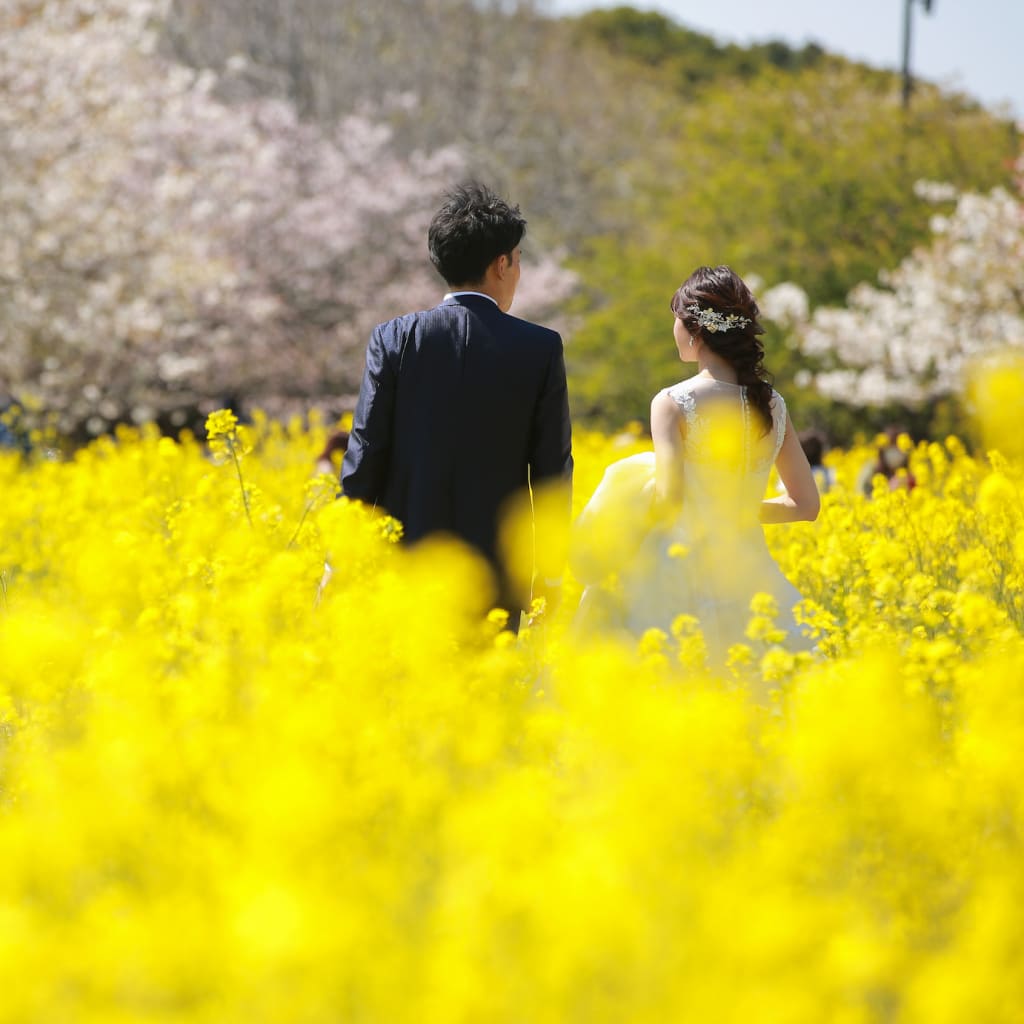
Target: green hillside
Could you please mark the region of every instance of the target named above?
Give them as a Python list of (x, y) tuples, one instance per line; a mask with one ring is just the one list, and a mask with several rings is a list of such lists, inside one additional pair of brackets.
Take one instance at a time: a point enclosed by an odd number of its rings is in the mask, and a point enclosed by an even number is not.
[[(794, 50), (776, 42), (748, 48), (722, 46), (657, 14), (620, 8), (589, 13), (572, 22), (578, 37), (613, 62), (624, 79), (634, 73), (643, 90), (656, 91), (658, 126), (627, 168), (631, 185), (618, 202), (615, 230), (590, 235), (574, 263), (587, 287), (577, 301), (578, 326), (569, 349), (577, 416), (611, 426), (629, 417), (644, 418), (651, 393), (681, 375), (672, 340), (668, 301), (676, 285), (695, 265), (725, 263), (769, 286), (789, 280), (803, 287), (814, 304), (842, 303), (849, 289), (897, 263), (926, 238), (934, 207), (913, 193), (919, 179), (949, 182), (962, 189), (983, 190), (1012, 182), (1011, 162), (1021, 149), (1016, 126), (997, 118), (969, 98), (920, 83), (909, 111), (901, 106), (899, 77), (812, 49)], [(801, 364), (777, 331), (768, 337), (769, 364), (798, 409), (847, 435), (859, 421), (857, 415), (823, 409), (812, 394), (800, 394), (793, 379)], [(902, 411), (926, 428), (931, 414)]]

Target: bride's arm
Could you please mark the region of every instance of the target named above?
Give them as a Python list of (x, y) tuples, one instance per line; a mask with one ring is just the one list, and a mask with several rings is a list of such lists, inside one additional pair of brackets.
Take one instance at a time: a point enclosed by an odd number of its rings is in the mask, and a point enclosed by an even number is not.
[(781, 480), (786, 489), (786, 494), (762, 501), (760, 518), (762, 523), (773, 524), (800, 521), (812, 521), (816, 519), (820, 506), (820, 499), (814, 477), (788, 413), (783, 443), (775, 462)]
[(683, 421), (678, 405), (665, 390), (655, 395), (651, 405), (651, 430), (655, 452), (655, 474), (657, 501), (660, 506), (674, 508), (682, 501), (683, 491)]

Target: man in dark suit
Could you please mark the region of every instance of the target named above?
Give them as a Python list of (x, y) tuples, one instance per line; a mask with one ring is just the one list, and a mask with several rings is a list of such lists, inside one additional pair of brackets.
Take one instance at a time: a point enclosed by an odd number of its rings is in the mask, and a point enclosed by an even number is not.
[[(366, 353), (366, 367), (340, 479), (345, 495), (379, 506), (402, 522), (408, 543), (440, 531), (456, 535), (484, 555), (496, 573), (499, 602), (509, 610), (511, 627), (518, 625), (518, 610), (530, 595), (515, 592), (499, 556), (498, 529), (502, 512), (515, 493), (553, 481), (572, 481), (571, 433), (562, 342), (557, 332), (508, 315), (520, 277), (520, 243), (527, 225), (518, 210), (478, 183), (471, 183), (452, 190), (430, 225), (428, 239), (431, 261), (450, 288), (439, 306), (402, 316), (374, 328)], [(554, 599), (559, 580), (544, 566), (533, 591)], [(569, 517), (568, 486), (565, 487), (565, 519)]]

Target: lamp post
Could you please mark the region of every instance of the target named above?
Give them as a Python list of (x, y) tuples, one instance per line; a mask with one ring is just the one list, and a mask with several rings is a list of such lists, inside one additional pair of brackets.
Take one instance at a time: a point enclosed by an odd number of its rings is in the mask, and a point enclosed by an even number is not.
[[(910, 64), (912, 25), (912, 9), (914, 0), (904, 0), (903, 51), (903, 61), (902, 74), (903, 78), (902, 99), (904, 109), (908, 109), (913, 86)], [(935, 0), (920, 0), (926, 14), (931, 12)]]

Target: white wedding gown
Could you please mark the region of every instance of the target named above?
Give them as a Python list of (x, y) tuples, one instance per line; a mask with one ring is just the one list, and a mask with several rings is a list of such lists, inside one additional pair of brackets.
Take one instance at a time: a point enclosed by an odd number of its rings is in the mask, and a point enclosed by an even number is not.
[[(802, 597), (783, 575), (768, 550), (759, 516), (771, 469), (783, 442), (787, 418), (784, 400), (776, 391), (771, 394), (772, 428), (767, 432), (744, 387), (697, 376), (666, 389), (680, 409), (684, 423), (681, 507), (668, 522), (644, 521), (654, 496), (654, 454), (648, 452), (613, 464), (578, 519), (573, 569), (586, 585), (578, 616), (583, 625), (626, 629), (637, 636), (652, 626), (669, 632), (679, 614), (698, 618), (710, 657), (721, 662), (731, 644), (745, 642), (754, 594), (767, 593), (774, 598), (778, 613), (774, 625), (785, 634), (784, 645), (791, 650), (811, 649), (812, 642), (796, 623), (792, 608)], [(609, 586), (608, 569), (616, 577)]]

